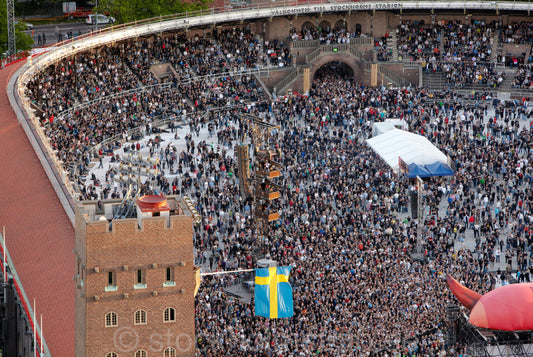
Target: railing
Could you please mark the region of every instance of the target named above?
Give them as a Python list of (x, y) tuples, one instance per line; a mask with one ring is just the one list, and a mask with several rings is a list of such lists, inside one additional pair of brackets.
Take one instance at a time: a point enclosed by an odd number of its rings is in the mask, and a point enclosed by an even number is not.
[(373, 45), (374, 43), (374, 39), (371, 37), (357, 37), (353, 38), (350, 38), (349, 41), (350, 45)]
[[(321, 45), (320, 40), (296, 40), (292, 42), (292, 48), (295, 49), (309, 48), (313, 48), (317, 47)], [(373, 45), (373, 37), (349, 37), (349, 44), (358, 46), (367, 45)], [(331, 44), (334, 45), (336, 44)]]
[(74, 215), (76, 205), (74, 201), (76, 198), (75, 191), (61, 162), (50, 145), (49, 140), (44, 134), (40, 127), (40, 123), (33, 113), (22, 110), (19, 108), (30, 108), (30, 101), (25, 97), (21, 97), (19, 93), (23, 93), (22, 84), (18, 81), (14, 82), (15, 75), (10, 81), (8, 85), (8, 94), (11, 104), (17, 113), (17, 117), (40, 160), (51, 182), (56, 181), (59, 187), (53, 185), (62, 203), (68, 205), (65, 210), (72, 224), (74, 225)]
[[(27, 331), (30, 333), (36, 332), (35, 337), (36, 345), (34, 348), (39, 350), (43, 357), (51, 357), (51, 355), (46, 342), (42, 334), (41, 326), (35, 318), (35, 312), (27, 296), (8, 250), (5, 244), (5, 238), (0, 234), (1, 241), (0, 246), (0, 256), (3, 265), (1, 270), (2, 278), (8, 284), (10, 276), (12, 277), (14, 286), (24, 313), (28, 320), (31, 331)], [(26, 352), (30, 353), (33, 351), (28, 351)], [(41, 345), (43, 346), (41, 352)]]
[(350, 43), (349, 50), (350, 53), (357, 58), (361, 60), (364, 60), (364, 53), (362, 52), (357, 48)]
[[(367, 10), (407, 9), (412, 8), (424, 9), (455, 8), (473, 9), (478, 8), (494, 8), (525, 11), (533, 8), (530, 3), (473, 1), (469, 2), (461, 1), (385, 1), (363, 2), (342, 1), (330, 3), (325, 0), (310, 0), (300, 5), (297, 1), (282, 0), (274, 2), (270, 1), (251, 4), (237, 9), (229, 7), (203, 9), (188, 13), (163, 16), (106, 28), (57, 43), (48, 54), (38, 57), (33, 66), (28, 62), (26, 70), (20, 77), (22, 84), (27, 83), (34, 73), (42, 69), (48, 64), (69, 56), (77, 52), (98, 46), (108, 42), (124, 40), (147, 33), (155, 33), (171, 29), (186, 28), (200, 24), (232, 20), (237, 16), (242, 19), (243, 17), (252, 18), (289, 15), (332, 11)], [(48, 156), (57, 168), (61, 168), (59, 160), (55, 159), (54, 151), (49, 147), (48, 141), (39, 130), (33, 130), (42, 140), (42, 145), (47, 147)], [(306, 57), (307, 62), (313, 61), (322, 52), (318, 48)], [(293, 70), (288, 78), (284, 78), (284, 83), (290, 83), (299, 71)], [(371, 38), (362, 38), (354, 42), (371, 43)], [(61, 174), (57, 172), (58, 177), (63, 178), (59, 181), (67, 183), (65, 179), (65, 173)], [(321, 4), (320, 9), (310, 5)], [(192, 21), (203, 16), (202, 21)], [(35, 118), (31, 118), (34, 123), (38, 124)], [(25, 107), (29, 107), (29, 103), (25, 103)], [(351, 53), (355, 55), (354, 51), (350, 49)], [(365, 62), (368, 68), (370, 63)], [(108, 37), (102, 36), (110, 33)], [(223, 17), (213, 15), (225, 15)], [(341, 48), (339, 43), (337, 49)]]
[[(121, 91), (104, 96), (98, 98), (90, 101), (80, 103), (68, 109), (57, 114), (58, 118), (59, 117), (69, 114), (74, 111), (79, 110), (98, 103), (115, 98), (118, 98), (134, 94), (144, 93), (153, 90), (163, 90), (172, 89), (172, 82), (167, 82), (135, 88), (129, 90)], [(236, 76), (234, 77), (249, 75), (256, 75), (261, 78), (268, 74), (272, 69), (276, 69), (279, 67), (269, 67), (271, 66), (250, 70), (221, 72), (214, 75), (194, 76), (189, 79), (180, 81), (179, 84), (185, 85), (201, 81), (211, 81), (218, 78), (228, 76)]]
[(116, 92), (108, 95), (99, 97), (93, 100), (79, 103), (57, 114), (57, 117), (61, 117), (69, 114), (74, 111), (86, 108), (87, 107), (107, 100), (141, 92), (147, 92), (153, 89), (166, 89), (170, 87), (173, 83), (168, 82), (164, 83), (156, 84), (152, 85), (144, 86), (123, 91)]
[(321, 48), (319, 47), (307, 55), (305, 57), (305, 61), (306, 63), (310, 63), (314, 61), (321, 53)]
[(393, 82), (397, 85), (401, 87), (405, 86), (405, 79), (400, 76), (399, 76), (394, 72), (386, 68), (382, 65), (381, 65), (379, 66), (378, 67), (378, 76), (381, 74), (389, 80)]
[(348, 50), (349, 45), (347, 44), (327, 44), (325, 45), (321, 45), (321, 52), (344, 52)]
[(292, 48), (295, 49), (314, 48), (315, 48), (320, 45), (320, 41), (318, 40), (298, 40), (296, 41), (292, 41)]
[(277, 94), (283, 92), (286, 87), (293, 81), (297, 78), (299, 71), (298, 72), (298, 67), (296, 67), (292, 69), (292, 70), (284, 79), (279, 82), (275, 89), (275, 94)]
[(404, 69), (417, 69), (422, 65), (418, 62), (414, 61), (409, 61), (405, 60), (407, 61), (401, 61), (402, 64), (403, 62)]

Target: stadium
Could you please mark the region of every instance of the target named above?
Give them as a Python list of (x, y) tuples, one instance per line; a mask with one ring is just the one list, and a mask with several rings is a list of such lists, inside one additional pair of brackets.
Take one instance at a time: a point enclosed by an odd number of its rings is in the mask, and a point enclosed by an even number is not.
[[(218, 2), (206, 10), (115, 26), (65, 41), (46, 52), (2, 68), (4, 116), (0, 120), (0, 160), (3, 275), (2, 352), (46, 356), (359, 356), (528, 355), (531, 348), (531, 323), (510, 331), (501, 323), (484, 325), (468, 318), (447, 285), (447, 273), (478, 295), (528, 283), (533, 278), (531, 224), (531, 125), (533, 117), (529, 100), (533, 87), (532, 56), (533, 26), (530, 2), (449, 1), (259, 2)], [(104, 259), (133, 262), (116, 264), (115, 270), (83, 264), (85, 252), (78, 247), (85, 232), (79, 222), (109, 235), (121, 233), (120, 225), (94, 215), (112, 203), (128, 218), (137, 218), (165, 202), (145, 197), (167, 196), (170, 214), (190, 213), (191, 254), (179, 244), (156, 254), (181, 256), (171, 263), (136, 262), (136, 254), (125, 250)], [(278, 266), (291, 266), (294, 317), (271, 319), (255, 315), (251, 275), (219, 272), (257, 269), (263, 261), (275, 261)], [(155, 319), (160, 326), (187, 325), (194, 333), (153, 342), (154, 332), (145, 327)], [(261, 185), (259, 198), (248, 197), (247, 171), (267, 172), (269, 186), (279, 188), (275, 196)], [(181, 300), (190, 293), (195, 305), (176, 304), (152, 315), (151, 302), (174, 297), (164, 292), (174, 288)], [(136, 292), (148, 287), (142, 299), (121, 290), (120, 279), (134, 271)], [(151, 290), (151, 271), (166, 268), (163, 287)], [(87, 293), (90, 278), (108, 280), (101, 293)], [(126, 202), (133, 196), (143, 196), (135, 217)], [(528, 307), (528, 295), (509, 309), (509, 315)], [(192, 273), (205, 275), (192, 296)], [(114, 312), (127, 305), (137, 306), (130, 317)], [(93, 210), (94, 222), (81, 213), (81, 207)], [(105, 237), (94, 250), (109, 248)], [(161, 242), (169, 230), (161, 228)]]

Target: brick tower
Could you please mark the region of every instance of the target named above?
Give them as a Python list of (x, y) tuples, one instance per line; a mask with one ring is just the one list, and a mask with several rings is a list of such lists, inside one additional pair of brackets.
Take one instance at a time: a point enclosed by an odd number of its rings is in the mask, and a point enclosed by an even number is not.
[(184, 201), (173, 196), (168, 197), (148, 195), (128, 204), (117, 200), (79, 203), (76, 218), (76, 250), (77, 271), (74, 278), (76, 286), (76, 357), (102, 357), (193, 356), (195, 351), (194, 293), (198, 271), (193, 262), (193, 214)]

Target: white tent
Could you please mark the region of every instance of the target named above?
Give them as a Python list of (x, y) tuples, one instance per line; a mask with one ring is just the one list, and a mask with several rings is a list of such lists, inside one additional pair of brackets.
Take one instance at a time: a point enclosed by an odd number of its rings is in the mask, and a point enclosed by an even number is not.
[(437, 162), (447, 163), (447, 157), (427, 139), (420, 135), (398, 129), (394, 129), (366, 140), (367, 144), (397, 173), (399, 165), (398, 157), (401, 157), (404, 162), (408, 165), (414, 163), (421, 165), (428, 165)]
[(372, 133), (372, 137), (374, 137), (382, 134), (395, 128), (393, 124), (388, 122), (376, 122), (373, 124)]
[(408, 130), (408, 126), (406, 121), (402, 119), (396, 118), (388, 118), (390, 119), (385, 119), (385, 122), (388, 123), (392, 124), (395, 127), (399, 129), (406, 130)]

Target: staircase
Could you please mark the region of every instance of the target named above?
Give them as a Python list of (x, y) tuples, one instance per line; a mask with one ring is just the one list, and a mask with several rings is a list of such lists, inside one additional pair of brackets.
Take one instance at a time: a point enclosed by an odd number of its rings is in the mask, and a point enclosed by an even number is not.
[(514, 81), (518, 69), (516, 68), (506, 68), (503, 66), (497, 66), (495, 70), (498, 72), (505, 72), (505, 78), (498, 89), (499, 92), (510, 92), (517, 89), (512, 88), (512, 82)]
[(444, 56), (445, 47), (444, 46), (444, 30), (441, 30), (440, 37), (439, 50), (440, 56)]
[(442, 73), (443, 72), (426, 72), (424, 69), (423, 74), (423, 85), (428, 86), (429, 89), (437, 91), (438, 90), (442, 90), (446, 83), (446, 80)]
[(398, 43), (397, 34), (397, 30), (395, 29), (391, 31), (390, 30), (387, 40), (387, 48), (388, 50), (392, 49), (392, 61), (398, 61), (398, 50), (397, 41)]
[(500, 40), (497, 32), (496, 31), (492, 33), (491, 40), (490, 39), (492, 49), (490, 61), (493, 62), (497, 62), (499, 56), (501, 57), (503, 53), (503, 44)]

